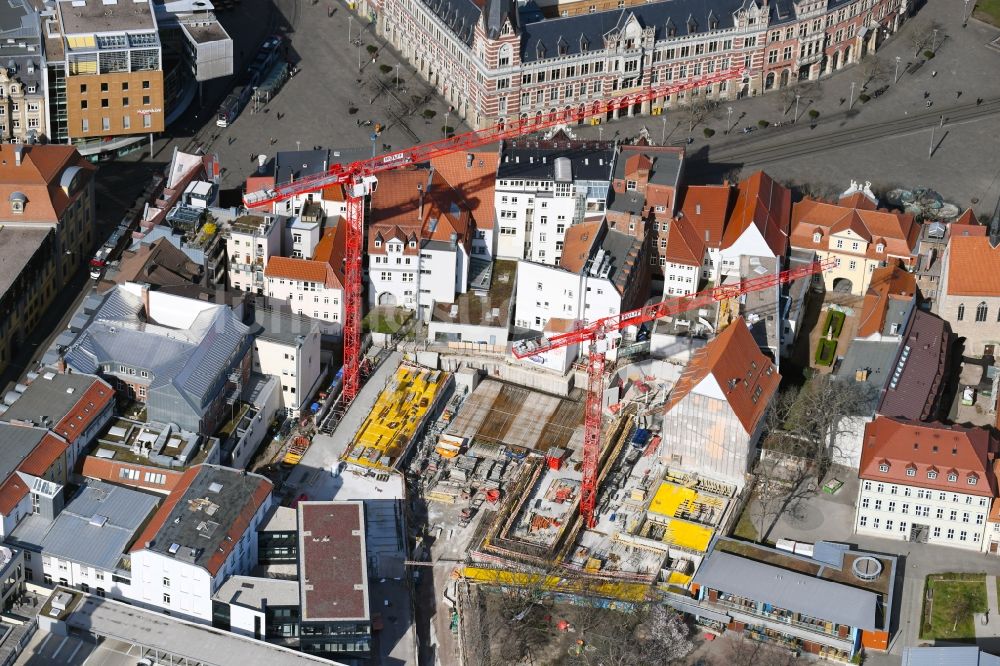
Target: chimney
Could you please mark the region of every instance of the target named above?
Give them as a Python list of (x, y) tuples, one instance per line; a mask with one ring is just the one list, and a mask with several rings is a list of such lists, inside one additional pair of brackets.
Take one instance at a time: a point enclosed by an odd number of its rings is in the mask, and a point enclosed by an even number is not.
[(146, 319), (150, 318), (149, 289), (149, 284), (141, 284), (141, 292), (144, 315), (148, 318)]
[(56, 365), (57, 369), (61, 374), (65, 374), (67, 370), (67, 365), (63, 355), (60, 354)]
[(267, 160), (267, 156), (263, 154), (257, 155), (258, 165), (258, 173), (263, 174), (265, 169), (265, 165)]
[(15, 157), (15, 166), (21, 166), (24, 148), (23, 144), (16, 144), (14, 149)]
[(424, 192), (422, 184), (418, 182), (417, 186), (419, 197), (418, 217), (421, 221), (423, 218), (423, 208)]

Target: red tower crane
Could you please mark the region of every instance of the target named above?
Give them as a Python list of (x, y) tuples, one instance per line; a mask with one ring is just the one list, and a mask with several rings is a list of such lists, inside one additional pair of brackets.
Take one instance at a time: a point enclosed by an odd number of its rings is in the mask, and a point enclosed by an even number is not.
[(706, 86), (742, 76), (742, 69), (732, 68), (675, 85), (655, 88), (641, 92), (598, 101), (571, 109), (556, 111), (461, 134), (348, 164), (333, 165), (327, 171), (261, 191), (246, 193), (242, 199), (246, 208), (259, 208), (294, 196), (318, 191), (330, 186), (344, 186), (346, 190), (345, 280), (343, 336), (344, 353), (342, 394), (345, 406), (353, 400), (360, 388), (362, 302), (361, 297), (364, 226), (363, 222), (364, 198), (374, 190), (377, 174), (411, 164), (423, 163), (440, 156), (526, 135), (561, 124), (574, 123), (694, 88)]
[(735, 298), (744, 294), (780, 285), (833, 268), (838, 261), (829, 259), (776, 273), (749, 279), (736, 284), (717, 287), (692, 294), (675, 297), (616, 315), (577, 325), (573, 330), (546, 338), (527, 340), (515, 344), (512, 350), (515, 357), (522, 359), (576, 344), (588, 343), (587, 386), (583, 456), (583, 476), (581, 485), (580, 512), (587, 527), (594, 527), (596, 523), (595, 513), (598, 470), (601, 446), (602, 398), (604, 390), (605, 336), (630, 326), (637, 326), (667, 316), (686, 312), (714, 302)]

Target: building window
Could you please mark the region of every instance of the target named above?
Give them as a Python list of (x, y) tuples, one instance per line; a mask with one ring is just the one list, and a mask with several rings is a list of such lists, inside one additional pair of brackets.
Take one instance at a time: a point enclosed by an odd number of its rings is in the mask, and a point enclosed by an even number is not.
[(821, 233), (819, 232), (814, 232), (813, 237), (813, 242), (818, 244), (821, 240)]
[(887, 473), (889, 470), (889, 466), (887, 463), (883, 463), (879, 465), (879, 471), (883, 473)]
[(861, 516), (859, 520), (859, 523), (860, 527), (866, 527), (868, 519), (867, 516)]
[(947, 478), (949, 482), (953, 482), (957, 481), (957, 474), (953, 473), (949, 473)]
[(152, 124), (152, 117), (150, 114), (147, 114), (143, 115), (143, 127), (146, 128), (151, 128)]
[(964, 321), (965, 308), (964, 303), (958, 305), (956, 316), (956, 321)]
[(933, 480), (937, 478), (937, 472), (933, 470), (929, 470), (927, 473), (928, 480), (929, 479)]
[(627, 180), (626, 183), (626, 189), (630, 191), (633, 191), (637, 189), (637, 181)]
[(915, 472), (916, 472), (915, 468), (911, 467), (906, 469), (906, 475), (911, 477), (915, 476)]
[(979, 479), (975, 476), (969, 476), (968, 480), (967, 481), (968, 485), (976, 485), (978, 480)]
[(981, 322), (985, 322), (987, 317), (987, 306), (985, 302), (980, 302), (977, 306), (975, 316), (975, 320), (977, 323)]
[(163, 587), (168, 588), (170, 588), (170, 578), (168, 577), (163, 577), (162, 581)]
[(876, 253), (880, 253), (884, 252), (885, 247), (883, 243), (878, 243), (876, 246)]
[(162, 598), (163, 602), (163, 604), (168, 605), (171, 603), (171, 598), (169, 593), (164, 593)]

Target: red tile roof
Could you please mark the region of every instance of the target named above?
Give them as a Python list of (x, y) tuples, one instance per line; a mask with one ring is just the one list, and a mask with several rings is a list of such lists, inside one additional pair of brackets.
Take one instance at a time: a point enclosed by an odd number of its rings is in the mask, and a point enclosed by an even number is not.
[(327, 229), (315, 249), (313, 259), (294, 258), (274, 256), (269, 259), (264, 273), (268, 277), (323, 283), (329, 289), (343, 289), (344, 275), (343, 266), (346, 226), (345, 220), (339, 220), (335, 228)]
[(701, 266), (704, 259), (706, 243), (686, 217), (679, 217), (671, 222), (665, 253), (666, 261), (691, 266)]
[(670, 393), (664, 411), (670, 411), (711, 374), (725, 395), (727, 401), (748, 434), (752, 433), (763, 416), (780, 382), (780, 375), (770, 360), (763, 354), (746, 325), (744, 319), (740, 316), (706, 345), (697, 350)]
[(93, 382), (81, 396), (79, 400), (67, 414), (56, 425), (53, 430), (64, 438), (71, 444), (92, 424), (94, 420), (114, 399), (114, 392), (110, 385), (102, 379), (95, 377)]
[(917, 292), (915, 276), (903, 268), (897, 260), (890, 265), (876, 269), (871, 276), (868, 289), (864, 298), (860, 321), (857, 333), (857, 337), (867, 337), (881, 331), (884, 325), (889, 303), (893, 300), (903, 300), (912, 301)]
[[(57, 222), (66, 209), (79, 195), (79, 188), (71, 195), (61, 185), (61, 179), (68, 167), (79, 167), (82, 171), (77, 177), (77, 183), (87, 183), (92, 179), (97, 168), (81, 156), (73, 146), (52, 144), (30, 145), (0, 144), (0, 200), (7, 203), (14, 192), (20, 192), (28, 198), (22, 217), (24, 222)], [(18, 166), (15, 152), (21, 151), (21, 162)]]
[[(369, 229), (368, 250), (370, 254), (385, 254), (385, 246), (375, 247), (376, 237), (385, 242), (394, 236), (408, 240), (416, 236), (418, 242), (431, 240), (449, 242), (453, 233), (459, 243), (471, 251), (471, 241), (474, 224), (467, 204), (462, 194), (452, 188), (439, 172), (414, 168), (394, 170), (380, 176), (379, 185), (372, 197), (371, 219)], [(409, 248), (408, 241), (403, 251), (408, 254), (416, 254), (419, 248)]]
[(563, 253), (560, 260), (560, 264), (564, 269), (573, 273), (581, 273), (591, 253), (593, 246), (597, 241), (604, 223), (600, 221), (586, 221), (571, 226), (565, 231)]
[[(17, 471), (39, 477), (45, 477), (52, 465), (62, 457), (68, 448), (67, 443), (51, 432), (47, 432), (0, 486), (0, 515), (9, 515), (23, 498), (28, 494), (29, 488), (20, 478)], [(64, 483), (65, 478), (56, 478), (57, 482)]]
[(980, 225), (959, 225), (952, 223), (948, 248), (947, 282), (945, 288), (947, 294), (957, 296), (1000, 296), (1000, 247), (992, 248), (987, 233), (987, 227)]
[(777, 183), (761, 170), (738, 184), (738, 195), (731, 214), (727, 222), (722, 244), (723, 248), (731, 247), (752, 225), (756, 226), (761, 236), (775, 256), (783, 256), (787, 252), (789, 240), (789, 222), (791, 210), (791, 195), (789, 190)]
[(709, 248), (721, 248), (726, 222), (734, 199), (733, 195), (734, 189), (727, 185), (702, 185), (698, 186), (688, 186), (684, 190), (679, 216), (686, 218), (704, 241)]
[(332, 620), (370, 620), (364, 514), (362, 502), (305, 502), (298, 503), (299, 551), (299, 571), (303, 621)]
[[(996, 497), (996, 478), (994, 474), (994, 455), (996, 451), (996, 441), (986, 429), (907, 421), (878, 416), (866, 426), (859, 470), (859, 477), (866, 480), (883, 481), (940, 490), (992, 497)], [(968, 483), (969, 477), (978, 479), (973, 486)], [(881, 472), (880, 465), (888, 465), (887, 472)], [(929, 479), (928, 472), (937, 477)], [(948, 481), (952, 473), (955, 480)], [(906, 472), (912, 469), (912, 476)]]
[[(88, 478), (99, 479), (122, 485), (169, 492), (175, 489), (183, 477), (184, 472), (171, 470), (151, 465), (138, 465), (89, 455), (84, 457), (81, 473)], [(164, 478), (164, 484), (156, 484), (144, 481), (146, 472), (154, 473)], [(120, 474), (123, 468), (136, 469), (140, 472), (140, 476), (134, 480), (130, 476), (124, 477)]]
[[(912, 215), (881, 210), (857, 209), (807, 198), (793, 206), (792, 218), (791, 245), (796, 248), (820, 251), (829, 249), (830, 235), (848, 229), (852, 230), (868, 243), (866, 254), (868, 258), (886, 261), (894, 257), (910, 262), (914, 253), (920, 230)], [(883, 252), (877, 252), (877, 247), (880, 243), (884, 245)], [(813, 240), (816, 233), (820, 234), (818, 242)], [(849, 254), (848, 249), (837, 250)]]
[[(457, 152), (431, 160), (431, 166), (441, 174), (450, 186), (460, 194), (471, 213), (477, 228), (483, 230), (493, 229), (496, 225), (494, 200), (496, 173), (500, 157), (498, 150), (491, 151)], [(473, 156), (470, 162), (468, 155)]]

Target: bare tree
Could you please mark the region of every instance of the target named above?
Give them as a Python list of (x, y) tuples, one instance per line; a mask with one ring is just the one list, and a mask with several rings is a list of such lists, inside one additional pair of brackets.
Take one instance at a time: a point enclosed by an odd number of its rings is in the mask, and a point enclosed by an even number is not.
[(929, 49), (936, 50), (937, 46), (934, 39), (941, 34), (942, 28), (941, 24), (936, 21), (920, 21), (912, 23), (908, 39), (909, 43), (915, 49), (915, 56), (919, 56), (923, 50)]
[(887, 69), (883, 60), (874, 54), (869, 54), (860, 61), (859, 70), (863, 76), (862, 89), (866, 88), (873, 83), (881, 83), (885, 78), (887, 73)]
[(689, 128), (689, 134), (693, 132), (695, 128), (704, 121), (714, 117), (718, 110), (718, 106), (709, 100), (696, 98), (680, 108), (680, 112), (682, 120)]
[(950, 610), (953, 621), (953, 631), (957, 631), (957, 624), (967, 617), (973, 614), (976, 610), (976, 606), (970, 593), (962, 586), (962, 592), (959, 596), (955, 598)]
[(683, 659), (693, 651), (694, 646), (690, 639), (690, 628), (680, 614), (663, 604), (652, 604), (633, 614), (615, 613), (619, 617), (609, 616), (608, 622), (584, 635), (584, 639), (595, 649), (594, 657), (586, 663), (599, 663), (608, 666), (633, 666), (637, 664), (671, 664)]
[(870, 410), (874, 389), (870, 384), (836, 379), (829, 375), (819, 375), (807, 382), (796, 394), (785, 415), (782, 429), (786, 434), (784, 442), (788, 444), (788, 453), (801, 457), (813, 466), (817, 481), (821, 483), (832, 464), (843, 457), (843, 451), (839, 448), (843, 437), (852, 434), (857, 425), (855, 417)]
[(731, 635), (727, 631), (729, 666), (756, 666), (765, 664), (769, 666), (791, 666), (802, 663), (801, 659), (788, 650), (780, 646), (751, 639), (742, 633), (737, 636)]

